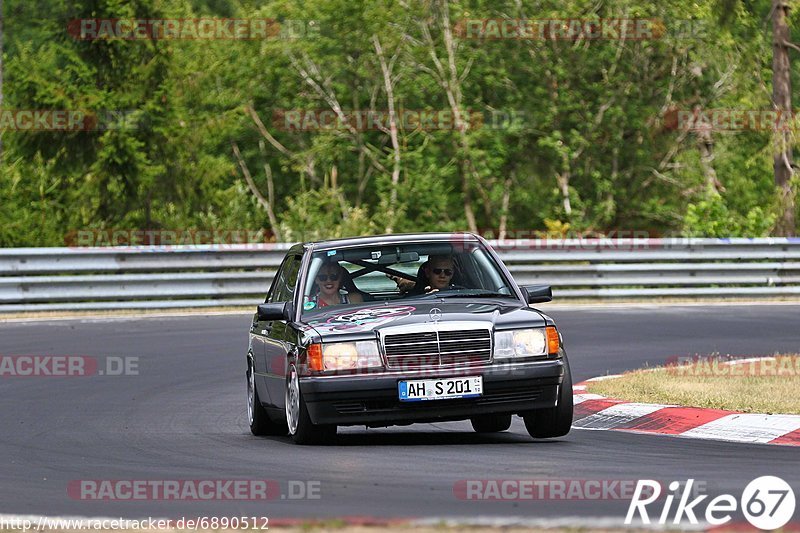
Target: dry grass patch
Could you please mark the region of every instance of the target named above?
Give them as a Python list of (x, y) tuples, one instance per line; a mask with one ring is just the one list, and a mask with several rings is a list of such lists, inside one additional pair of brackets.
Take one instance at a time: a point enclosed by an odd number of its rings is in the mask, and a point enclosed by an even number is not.
[(770, 358), (732, 360), (724, 357), (699, 358), (651, 369), (629, 372), (618, 378), (589, 383), (587, 388), (589, 392), (633, 402), (667, 404), (758, 413), (800, 414), (800, 397), (797, 393), (800, 389), (800, 355), (777, 355)]

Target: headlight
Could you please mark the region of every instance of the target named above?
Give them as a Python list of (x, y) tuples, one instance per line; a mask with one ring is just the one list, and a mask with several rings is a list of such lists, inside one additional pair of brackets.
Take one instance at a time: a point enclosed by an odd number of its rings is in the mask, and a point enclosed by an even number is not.
[(323, 370), (339, 370), (362, 369), (373, 367), (381, 367), (382, 364), (376, 341), (361, 341), (357, 342), (344, 342), (325, 344), (322, 345), (322, 354)]
[(494, 339), (495, 343), (494, 356), (497, 359), (519, 357), (541, 356), (548, 354), (548, 343), (545, 328), (537, 328), (533, 329), (525, 329), (496, 332)]

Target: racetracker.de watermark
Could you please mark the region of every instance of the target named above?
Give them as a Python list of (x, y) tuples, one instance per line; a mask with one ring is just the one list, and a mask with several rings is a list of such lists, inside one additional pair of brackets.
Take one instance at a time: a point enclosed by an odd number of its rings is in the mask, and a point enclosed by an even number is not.
[(664, 114), (664, 127), (671, 130), (697, 132), (738, 132), (745, 131), (784, 132), (797, 131), (800, 127), (800, 115), (797, 110), (787, 111), (772, 109), (736, 109), (730, 108), (706, 109), (696, 108), (691, 110), (671, 109)]
[[(353, 365), (348, 368), (324, 369), (325, 375), (385, 375), (387, 371), (397, 374), (407, 373), (415, 379), (428, 378), (428, 379), (466, 377), (472, 377), (482, 371), (475, 368), (485, 362), (476, 357), (471, 361), (466, 357), (461, 359), (462, 366), (451, 368), (437, 368), (438, 357), (430, 356), (406, 356), (399, 362), (393, 362), (390, 367), (380, 366), (369, 366), (360, 362), (361, 359), (368, 360), (372, 358), (372, 354), (352, 354)], [(524, 367), (525, 363), (511, 360), (505, 361), (494, 360), (491, 364), (493, 376), (515, 377), (527, 375), (530, 371)], [(272, 375), (286, 376), (287, 369), (285, 361), (278, 358), (271, 358), (269, 362), (269, 370)], [(349, 326), (357, 327), (357, 320), (349, 324), (342, 321), (339, 326), (345, 332)], [(534, 360), (553, 360), (556, 358), (543, 355)]]
[(71, 499), (86, 501), (197, 501), (230, 500), (255, 501), (268, 500), (318, 500), (322, 498), (321, 481), (297, 480), (280, 481), (272, 479), (166, 479), (144, 480), (123, 479), (91, 480), (71, 480), (67, 486), (67, 494)]
[(249, 19), (216, 18), (170, 19), (94, 19), (73, 19), (68, 23), (67, 30), (72, 37), (78, 40), (259, 40), (312, 38), (319, 35), (319, 22), (314, 20), (300, 20), (290, 19), (280, 20), (267, 18)]
[(706, 22), (701, 20), (680, 19), (670, 20), (655, 18), (611, 18), (593, 19), (563, 18), (541, 19), (513, 18), (493, 18), (489, 19), (463, 19), (454, 24), (453, 33), (461, 39), (494, 40), (536, 40), (545, 41), (612, 40), (653, 40), (668, 37), (676, 39), (697, 39), (707, 36)]
[(109, 356), (101, 357), (70, 355), (0, 355), (0, 378), (18, 377), (22, 378), (39, 377), (75, 377), (98, 376), (134, 376), (139, 375), (139, 357), (133, 356)]
[(411, 131), (425, 131), (471, 129), (489, 129), (494, 130), (522, 128), (527, 124), (525, 112), (520, 110), (490, 110), (482, 111), (468, 110), (457, 115), (450, 109), (399, 109), (394, 112), (379, 109), (357, 110), (305, 109), (279, 109), (272, 112), (272, 123), (275, 128), (282, 131), (390, 131), (393, 121), (398, 130)]
[(479, 501), (514, 501), (533, 500), (552, 501), (567, 500), (571, 501), (582, 500), (629, 500), (634, 496), (638, 481), (629, 479), (468, 479), (456, 481), (453, 486), (453, 494), (457, 499)]
[(766, 377), (783, 378), (800, 376), (800, 356), (760, 356), (756, 357), (748, 356), (711, 356), (675, 356), (668, 359), (665, 368), (668, 373), (676, 376), (691, 377), (749, 378), (756, 377), (762, 378)]
[[(571, 250), (580, 251), (599, 250), (622, 251), (661, 250), (698, 249), (703, 247), (705, 240), (698, 238), (675, 236), (676, 237), (656, 236), (647, 230), (613, 230), (603, 233), (591, 231), (566, 231), (562, 236), (543, 236), (544, 231), (527, 229), (512, 229), (504, 231), (501, 238), (493, 229), (479, 232), (483, 238), (492, 241), (492, 247), (502, 251), (512, 251)], [(457, 234), (453, 236), (453, 243), (468, 242), (471, 237), (467, 234)]]
[(260, 531), (269, 529), (269, 518), (265, 516), (239, 516), (229, 517), (209, 516), (185, 517), (169, 519), (148, 517), (140, 519), (118, 518), (62, 518), (41, 516), (37, 517), (25, 516), (21, 517), (0, 515), (0, 531), (6, 530), (19, 531), (26, 533), (30, 531), (42, 532), (49, 531), (112, 531), (119, 530), (128, 531), (132, 530), (137, 531), (168, 531), (172, 533), (176, 530), (218, 530), (237, 529)]
[(141, 247), (168, 249), (175, 247), (199, 247), (217, 249), (233, 248), (240, 249), (251, 245), (255, 249), (262, 249), (274, 240), (274, 236), (266, 230), (234, 229), (185, 229), (138, 230), (130, 229), (83, 229), (71, 231), (64, 236), (66, 246), (78, 248), (93, 247), (108, 247), (137, 249)]
[(92, 111), (61, 109), (28, 110), (22, 109), (0, 109), (0, 131), (37, 132), (49, 131), (54, 132), (98, 131), (115, 130), (128, 130), (137, 128), (137, 113), (129, 110), (115, 110)]

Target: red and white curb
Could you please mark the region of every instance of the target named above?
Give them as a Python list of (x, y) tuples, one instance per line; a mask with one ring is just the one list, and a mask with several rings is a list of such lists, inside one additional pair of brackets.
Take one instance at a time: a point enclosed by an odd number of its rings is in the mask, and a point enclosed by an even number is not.
[(573, 399), (575, 406), (573, 428), (591, 430), (609, 430), (668, 435), (688, 438), (737, 442), (800, 446), (800, 415), (766, 414), (754, 414), (723, 410), (628, 402), (587, 392), (587, 383), (620, 377), (613, 375), (590, 379), (573, 386)]

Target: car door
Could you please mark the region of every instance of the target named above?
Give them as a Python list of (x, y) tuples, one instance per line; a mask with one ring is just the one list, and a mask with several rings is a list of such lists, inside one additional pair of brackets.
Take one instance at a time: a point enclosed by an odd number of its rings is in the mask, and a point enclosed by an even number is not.
[[(265, 382), (269, 398), (269, 405), (281, 408), (284, 404), (284, 393), (288, 354), (294, 347), (296, 340), (296, 334), (285, 319), (271, 322), (265, 324), (266, 333), (264, 348), (266, 367)], [(282, 275), (278, 284), (269, 296), (268, 301), (272, 303), (283, 302), (294, 302), (296, 287), (301, 264), (301, 255), (292, 255), (286, 258), (281, 270)]]
[[(250, 333), (250, 347), (254, 357), (255, 380), (261, 401), (266, 404), (271, 404), (267, 390), (266, 377), (269, 372), (269, 368), (266, 358), (266, 347), (270, 332), (272, 328), (272, 323), (258, 319), (257, 312), (253, 318)], [(289, 257), (285, 257), (283, 261), (278, 269), (265, 299), (265, 303), (274, 302), (279, 289), (285, 282), (284, 280)]]

